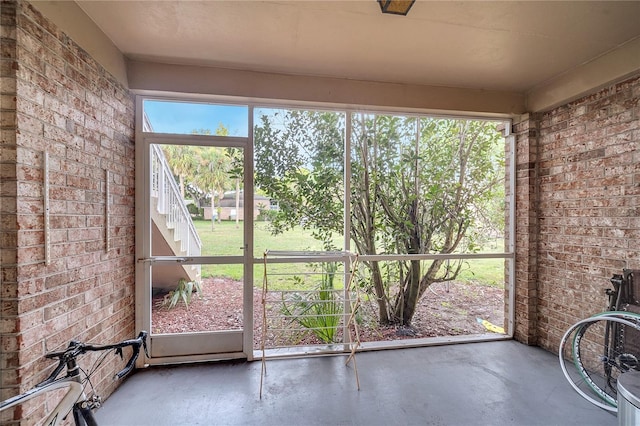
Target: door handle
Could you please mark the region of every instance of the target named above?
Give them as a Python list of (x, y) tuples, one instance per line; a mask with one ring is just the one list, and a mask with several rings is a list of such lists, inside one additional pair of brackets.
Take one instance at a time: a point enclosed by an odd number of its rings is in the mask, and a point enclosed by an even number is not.
[(167, 260), (176, 262), (181, 263), (193, 260), (193, 258), (177, 257), (175, 257), (170, 259), (164, 258), (153, 257), (149, 258), (140, 258), (136, 260), (139, 262), (144, 262), (163, 261), (167, 261)]

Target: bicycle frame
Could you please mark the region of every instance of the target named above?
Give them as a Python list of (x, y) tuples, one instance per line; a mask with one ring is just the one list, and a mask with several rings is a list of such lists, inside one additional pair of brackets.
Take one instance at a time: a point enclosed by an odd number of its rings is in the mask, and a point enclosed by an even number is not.
[[(31, 389), (21, 394), (0, 402), (0, 412), (19, 405), (45, 393), (59, 389), (68, 388), (61, 400), (46, 418), (43, 424), (47, 426), (58, 426), (72, 411), (75, 424), (79, 426), (98, 426), (91, 410), (100, 406), (100, 398), (94, 394), (89, 400), (84, 391), (85, 384), (77, 360), (78, 356), (90, 351), (108, 351), (113, 350), (122, 357), (122, 348), (130, 346), (133, 350), (125, 368), (116, 374), (115, 378), (121, 378), (127, 375), (134, 367), (141, 345), (147, 355), (146, 339), (147, 335), (146, 331), (142, 331), (136, 339), (127, 340), (111, 345), (98, 346), (72, 341), (64, 351), (48, 353), (45, 358), (59, 359), (58, 365), (49, 377)], [(90, 384), (91, 372), (85, 373), (86, 381)], [(58, 377), (65, 368), (67, 373), (62, 377)]]
[[(74, 405), (80, 400), (86, 400), (82, 386), (75, 378), (64, 377), (43, 386), (34, 388), (22, 394), (4, 401), (0, 405), (0, 411), (25, 403), (29, 400), (48, 392), (58, 389), (67, 387), (69, 388), (62, 400), (57, 405), (46, 419), (43, 424), (49, 426), (54, 426), (59, 425), (66, 416), (74, 409)], [(90, 424), (88, 420), (86, 424)]]

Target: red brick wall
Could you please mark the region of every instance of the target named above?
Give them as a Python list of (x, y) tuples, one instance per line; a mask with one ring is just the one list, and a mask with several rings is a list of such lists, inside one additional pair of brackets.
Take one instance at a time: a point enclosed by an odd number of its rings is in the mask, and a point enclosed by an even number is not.
[[(43, 360), (45, 352), (61, 348), (72, 338), (104, 343), (134, 336), (134, 103), (131, 94), (75, 43), (48, 21), (29, 2), (2, 2), (2, 34), (10, 43), (2, 43), (2, 179), (2, 231), (1, 235), (2, 277), (2, 399), (41, 380), (51, 363)], [(46, 151), (49, 157), (50, 265), (45, 265), (44, 177), (43, 158)], [(117, 386), (110, 377), (123, 364), (113, 356), (94, 383), (104, 397)], [(45, 408), (41, 402), (25, 408), (25, 412), (14, 414), (31, 418)], [(110, 227), (105, 231), (105, 205), (108, 196)], [(109, 174), (110, 193), (106, 194), (106, 170)], [(110, 238), (110, 249), (106, 247), (105, 232)], [(5, 75), (15, 85), (5, 84)]]
[[(519, 137), (518, 162), (518, 238), (516, 300), (516, 337), (523, 341), (532, 341), (554, 353), (565, 330), (578, 320), (604, 310), (607, 302), (604, 290), (610, 287), (609, 277), (625, 268), (640, 268), (640, 74), (538, 116), (527, 117), (516, 127)], [(534, 154), (528, 159), (519, 157), (522, 150)], [(534, 296), (529, 302), (521, 303), (527, 295)], [(535, 184), (525, 188), (533, 177)], [(522, 250), (529, 249), (528, 255)]]
[(19, 365), (17, 332), (18, 326), (18, 299), (17, 270), (16, 266), (17, 252), (16, 248), (18, 232), (16, 186), (16, 88), (16, 8), (14, 3), (0, 3), (0, 158), (0, 357), (0, 400), (17, 392), (17, 369)]
[(515, 180), (516, 187), (515, 200), (516, 204), (515, 273), (514, 309), (515, 313), (514, 336), (520, 341), (532, 345), (537, 343), (537, 327), (538, 323), (537, 306), (538, 301), (537, 282), (537, 244), (538, 240), (537, 187), (537, 160), (538, 156), (537, 147), (537, 138), (538, 132), (535, 116), (527, 115), (513, 122), (513, 132), (515, 139), (515, 171), (516, 175)]

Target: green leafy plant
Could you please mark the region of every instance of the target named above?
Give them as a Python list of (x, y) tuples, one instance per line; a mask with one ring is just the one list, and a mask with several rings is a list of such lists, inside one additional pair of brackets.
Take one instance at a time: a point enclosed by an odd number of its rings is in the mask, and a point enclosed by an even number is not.
[(176, 288), (168, 293), (162, 300), (161, 305), (171, 309), (175, 307), (181, 299), (187, 308), (195, 291), (199, 296), (202, 291), (200, 281), (188, 281), (183, 278), (180, 279)]
[[(282, 313), (310, 331), (319, 339), (325, 343), (331, 343), (335, 342), (337, 332), (340, 319), (343, 313), (341, 302), (335, 293), (333, 282), (337, 268), (337, 262), (325, 263), (325, 273), (322, 274), (322, 280), (316, 291), (312, 292), (310, 297), (304, 298), (300, 293), (295, 293), (286, 300), (283, 297), (282, 306)], [(295, 281), (301, 282), (300, 277), (294, 277)]]

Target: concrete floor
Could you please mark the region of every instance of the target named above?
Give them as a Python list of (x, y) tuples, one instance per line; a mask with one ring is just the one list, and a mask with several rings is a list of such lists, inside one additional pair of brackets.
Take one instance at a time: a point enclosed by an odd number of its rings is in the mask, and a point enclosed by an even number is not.
[(216, 363), (151, 368), (132, 374), (95, 414), (100, 425), (297, 425), (596, 425), (618, 425), (616, 416), (593, 406), (577, 394), (564, 378), (556, 356), (539, 348), (525, 346), (513, 341), (501, 341), (456, 345), (357, 353), (357, 364), (361, 389), (357, 390), (352, 364), (345, 368), (345, 356), (276, 360), (267, 360), (262, 399), (259, 399), (261, 362)]

